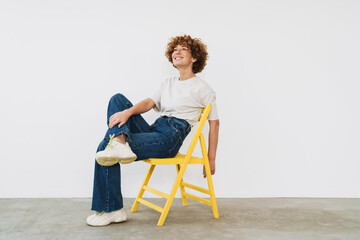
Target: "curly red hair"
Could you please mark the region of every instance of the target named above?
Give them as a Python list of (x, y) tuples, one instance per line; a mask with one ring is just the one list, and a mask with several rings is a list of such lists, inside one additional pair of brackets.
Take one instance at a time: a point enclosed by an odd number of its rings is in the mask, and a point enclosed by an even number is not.
[[(193, 65), (192, 70), (194, 74), (199, 73), (203, 70), (206, 65), (206, 62), (208, 58), (207, 45), (202, 42), (200, 38), (192, 38), (190, 37), (192, 36), (184, 34), (186, 35), (180, 36), (172, 37), (169, 42), (166, 50), (165, 55), (169, 61), (169, 62), (173, 63), (172, 58), (172, 54), (174, 50), (175, 47), (179, 45), (184, 46), (185, 46), (190, 49), (190, 52), (193, 58), (197, 59), (197, 61), (193, 63)], [(174, 64), (172, 66), (176, 67)]]

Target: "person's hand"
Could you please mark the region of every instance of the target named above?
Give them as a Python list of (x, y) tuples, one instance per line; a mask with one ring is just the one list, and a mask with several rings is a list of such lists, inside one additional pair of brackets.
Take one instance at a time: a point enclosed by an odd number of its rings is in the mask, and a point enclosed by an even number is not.
[(117, 123), (119, 128), (127, 122), (131, 115), (127, 108), (126, 110), (119, 112), (116, 113), (112, 115), (109, 119), (109, 128), (113, 128)]
[[(209, 159), (209, 160), (211, 175), (214, 175), (215, 173), (215, 159)], [(203, 177), (206, 178), (205, 166), (203, 166)]]

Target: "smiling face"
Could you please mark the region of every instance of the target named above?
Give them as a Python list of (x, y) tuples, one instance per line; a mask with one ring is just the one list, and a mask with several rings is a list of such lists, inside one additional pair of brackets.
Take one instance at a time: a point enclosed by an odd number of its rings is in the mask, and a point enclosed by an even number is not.
[(190, 50), (188, 47), (181, 45), (177, 45), (174, 49), (173, 53), (172, 54), (172, 61), (175, 67), (176, 66), (178, 68), (186, 67), (190, 67), (192, 68), (193, 63), (196, 62), (196, 59), (192, 57)]
[[(169, 62), (171, 62), (173, 66), (179, 70), (181, 69), (183, 70), (188, 68), (182, 67), (182, 64), (191, 64), (189, 58), (193, 64), (191, 70), (194, 74), (199, 73), (203, 70), (206, 64), (208, 57), (207, 49), (207, 45), (202, 42), (200, 38), (193, 38), (189, 35), (185, 34), (181, 36), (172, 37), (168, 43), (166, 48), (165, 55)], [(181, 57), (187, 57), (182, 59), (179, 58), (175, 60), (177, 54), (181, 56)]]

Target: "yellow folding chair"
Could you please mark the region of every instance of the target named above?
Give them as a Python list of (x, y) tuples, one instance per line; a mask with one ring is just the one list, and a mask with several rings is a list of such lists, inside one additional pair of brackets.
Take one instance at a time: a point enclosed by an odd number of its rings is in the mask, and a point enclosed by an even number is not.
[[(152, 158), (144, 160), (143, 161), (151, 164), (138, 194), (137, 198), (136, 198), (132, 207), (131, 212), (136, 212), (140, 202), (141, 203), (161, 213), (157, 226), (162, 226), (166, 218), (178, 188), (180, 187), (183, 205), (187, 207), (187, 198), (189, 198), (206, 204), (212, 207), (213, 214), (214, 218), (219, 218), (219, 217), (214, 190), (208, 157), (204, 135), (202, 131), (212, 106), (209, 103), (203, 110), (199, 120), (199, 124), (193, 137), (186, 155), (179, 153), (173, 158)], [(175, 164), (178, 173), (174, 184), (171, 191), (170, 195), (149, 187), (147, 185), (156, 165), (163, 165), (165, 164)], [(183, 181), (183, 176), (188, 164), (204, 164), (209, 190)], [(154, 204), (147, 201), (142, 198), (145, 190), (167, 199), (165, 206), (162, 208)], [(210, 200), (196, 196), (192, 194), (185, 192), (185, 187), (210, 195)], [(199, 138), (203, 158), (193, 157), (192, 155)]]

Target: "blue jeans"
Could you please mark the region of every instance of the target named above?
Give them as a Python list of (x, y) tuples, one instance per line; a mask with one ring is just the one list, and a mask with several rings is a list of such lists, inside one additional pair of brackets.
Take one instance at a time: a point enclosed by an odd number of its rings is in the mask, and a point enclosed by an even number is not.
[[(185, 138), (191, 130), (191, 126), (187, 121), (173, 117), (159, 117), (151, 126), (145, 121), (141, 115), (132, 115), (124, 125), (119, 128), (116, 124), (112, 129), (108, 128), (104, 138), (99, 145), (97, 151), (103, 151), (108, 143), (110, 138), (110, 134), (119, 135), (121, 132), (127, 135), (126, 139), (132, 150), (137, 156), (136, 161), (143, 160), (149, 158), (163, 158), (174, 157), (178, 152)], [(95, 167), (92, 206), (91, 210), (102, 212), (109, 212), (118, 210), (123, 208), (123, 201), (121, 191), (120, 163), (110, 166), (101, 166), (95, 160)], [(115, 113), (129, 108), (133, 106), (131, 102), (126, 97), (121, 94), (116, 94), (110, 99), (107, 114), (107, 123), (109, 126), (109, 118)]]

